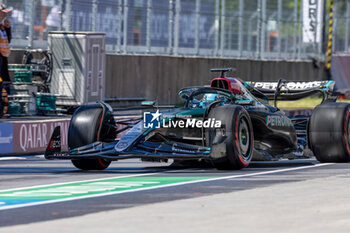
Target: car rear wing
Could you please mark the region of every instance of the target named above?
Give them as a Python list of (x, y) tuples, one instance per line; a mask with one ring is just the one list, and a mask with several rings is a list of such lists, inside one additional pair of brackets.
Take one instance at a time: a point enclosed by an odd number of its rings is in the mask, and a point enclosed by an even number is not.
[(279, 100), (295, 100), (307, 97), (314, 94), (319, 93), (323, 94), (324, 99), (328, 99), (328, 97), (332, 96), (335, 84), (335, 80), (319, 81), (287, 81), (282, 79), (275, 82), (263, 82), (247, 81), (244, 83), (245, 87), (249, 90), (256, 90), (260, 92), (266, 96), (270, 100), (276, 99)]

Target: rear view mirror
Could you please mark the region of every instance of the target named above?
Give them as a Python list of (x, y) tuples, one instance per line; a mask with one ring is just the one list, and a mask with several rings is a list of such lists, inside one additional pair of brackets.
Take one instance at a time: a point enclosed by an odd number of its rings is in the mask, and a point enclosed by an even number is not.
[(154, 101), (142, 101), (141, 104), (141, 106), (150, 107), (154, 107), (154, 106), (156, 102)]

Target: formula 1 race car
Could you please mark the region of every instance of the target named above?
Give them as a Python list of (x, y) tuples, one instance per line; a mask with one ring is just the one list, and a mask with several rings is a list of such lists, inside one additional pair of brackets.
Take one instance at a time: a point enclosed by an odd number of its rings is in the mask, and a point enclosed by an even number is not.
[[(70, 159), (76, 168), (87, 170), (98, 170), (107, 168), (112, 161), (131, 158), (139, 158), (152, 161), (163, 161), (168, 159), (183, 160), (204, 160), (209, 161), (218, 169), (240, 169), (248, 166), (252, 159), (269, 160), (284, 157), (291, 159), (305, 156), (307, 151), (312, 152), (320, 162), (348, 162), (350, 157), (349, 144), (349, 116), (350, 104), (335, 102), (336, 98), (332, 95), (335, 81), (291, 82), (281, 79), (277, 82), (244, 82), (237, 78), (225, 77), (225, 73), (232, 68), (216, 68), (211, 71), (221, 72), (220, 77), (214, 78), (209, 86), (183, 88), (178, 94), (185, 102), (184, 107), (169, 109), (162, 111), (152, 103), (156, 110), (143, 113), (143, 117), (116, 122), (114, 117), (112, 108), (104, 102), (83, 106), (77, 109), (71, 119), (68, 134), (68, 152), (61, 152), (61, 137), (59, 126), (54, 131), (45, 153), (47, 159)], [(297, 100), (318, 93), (323, 96), (323, 102), (315, 108), (311, 116), (288, 116), (275, 105), (278, 100)], [(268, 100), (274, 100), (274, 107), (268, 104)]]

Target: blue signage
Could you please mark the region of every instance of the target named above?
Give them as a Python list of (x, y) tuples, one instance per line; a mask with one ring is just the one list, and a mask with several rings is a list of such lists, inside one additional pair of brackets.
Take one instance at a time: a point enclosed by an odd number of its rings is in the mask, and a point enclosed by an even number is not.
[(0, 123), (0, 154), (11, 153), (13, 152), (13, 123)]

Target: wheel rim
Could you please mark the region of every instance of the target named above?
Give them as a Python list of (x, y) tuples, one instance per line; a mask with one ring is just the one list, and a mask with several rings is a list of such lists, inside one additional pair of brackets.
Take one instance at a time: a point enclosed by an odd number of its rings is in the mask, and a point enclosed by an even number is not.
[(107, 168), (109, 165), (109, 161), (106, 160), (102, 158), (98, 158), (98, 161), (102, 167)]
[(250, 143), (250, 135), (249, 128), (247, 122), (245, 118), (241, 118), (240, 121), (239, 125), (238, 138), (239, 145), (242, 156), (246, 158), (249, 157)]

